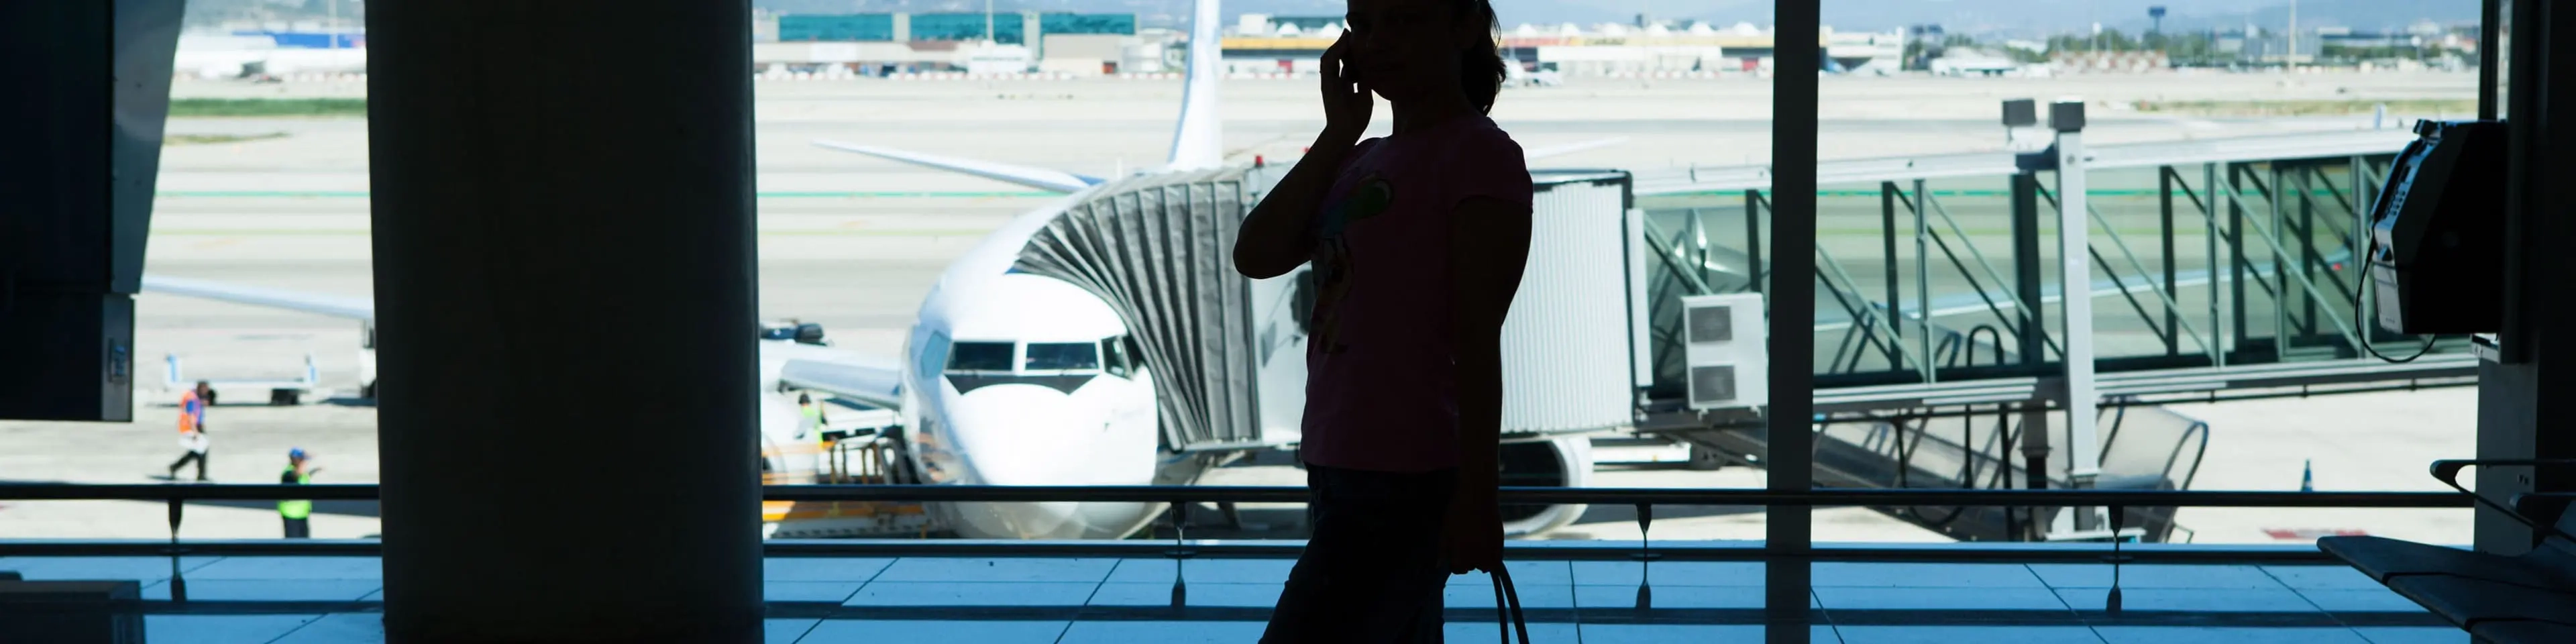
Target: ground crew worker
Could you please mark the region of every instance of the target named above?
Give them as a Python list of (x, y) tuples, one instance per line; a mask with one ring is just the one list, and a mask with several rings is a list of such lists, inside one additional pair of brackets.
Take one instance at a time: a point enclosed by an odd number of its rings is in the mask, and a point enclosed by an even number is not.
[[(311, 500), (280, 500), (277, 505), (284, 527), (284, 537), (290, 539), (301, 539), (310, 537), (308, 520), (312, 504)], [(288, 466), (281, 475), (281, 484), (296, 485), (310, 484), (311, 475), (320, 472), (320, 467), (306, 468), (307, 454), (299, 448), (290, 449)]]
[(179, 404), (180, 412), (178, 423), (181, 444), (188, 452), (168, 466), (168, 478), (175, 480), (180, 469), (193, 461), (196, 466), (196, 481), (204, 482), (209, 480), (207, 475), (209, 442), (206, 432), (206, 408), (213, 403), (213, 393), (207, 381), (198, 381), (193, 388), (183, 393)]
[(819, 443), (828, 446), (831, 441), (823, 436), (826, 426), (822, 408), (813, 401), (808, 394), (800, 393), (798, 399), (801, 416), (800, 431), (814, 437)]

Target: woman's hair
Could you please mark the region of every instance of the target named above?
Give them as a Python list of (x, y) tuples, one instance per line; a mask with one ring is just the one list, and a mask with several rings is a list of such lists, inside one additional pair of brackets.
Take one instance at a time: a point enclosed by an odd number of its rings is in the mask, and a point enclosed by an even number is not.
[(1490, 37), (1498, 28), (1498, 20), (1490, 0), (1456, 0), (1461, 4), (1460, 19), (1482, 29), (1489, 37), (1481, 38), (1462, 53), (1460, 65), (1461, 85), (1471, 104), (1482, 114), (1490, 114), (1507, 74), (1494, 38)]

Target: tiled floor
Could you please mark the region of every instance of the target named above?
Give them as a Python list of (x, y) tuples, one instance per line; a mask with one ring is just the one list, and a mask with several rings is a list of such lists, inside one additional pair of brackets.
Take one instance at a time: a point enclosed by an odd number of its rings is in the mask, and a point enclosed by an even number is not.
[[(1955, 642), (2255, 644), (2259, 643), (2444, 644), (2468, 642), (2469, 637), (2350, 569), (2327, 566), (2125, 566), (2119, 572), (2123, 611), (2105, 610), (2113, 573), (2104, 565), (2031, 564), (1818, 563), (1808, 601), (1812, 624), (1765, 626), (1762, 563), (1519, 561), (1511, 567), (1536, 642), (1760, 642), (1772, 628), (1794, 629), (1818, 644), (1922, 644)], [(798, 558), (766, 561), (767, 641), (773, 644), (853, 642), (1072, 643), (1251, 642), (1257, 640), (1292, 562), (1265, 560), (1142, 560), (1015, 558)], [(40, 558), (0, 558), (0, 567), (36, 579), (135, 579), (145, 587), (147, 639), (156, 644), (382, 642), (380, 565), (370, 557), (189, 557), (178, 562), (189, 601), (171, 602), (173, 562), (160, 557)], [(1448, 595), (1448, 638), (1481, 642), (1498, 634), (1489, 581), (1480, 574), (1454, 577)]]

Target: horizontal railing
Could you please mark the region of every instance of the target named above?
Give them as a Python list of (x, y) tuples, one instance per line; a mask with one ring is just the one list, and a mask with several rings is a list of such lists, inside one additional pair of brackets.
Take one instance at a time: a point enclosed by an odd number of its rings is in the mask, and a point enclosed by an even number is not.
[[(2336, 560), (2308, 544), (2124, 544), (2116, 553), (2104, 543), (1815, 543), (1797, 552), (1780, 552), (1759, 541), (1702, 541), (1641, 543), (1635, 540), (1511, 540), (1504, 545), (1507, 559), (1529, 561), (1762, 561), (1790, 558), (1826, 561), (1954, 563), (2104, 563), (2330, 563)], [(1170, 539), (1008, 541), (948, 539), (772, 539), (762, 542), (765, 557), (874, 557), (1295, 559), (1306, 546), (1302, 540)], [(382, 542), (377, 539), (244, 539), (171, 541), (144, 539), (98, 540), (37, 539), (0, 541), (0, 556), (361, 556), (382, 556)]]
[[(1822, 489), (1793, 493), (1755, 489), (1504, 487), (1497, 498), (1504, 504), (1680, 505), (1709, 506), (1819, 506), (2272, 507), (2465, 508), (2473, 503), (2467, 496), (2449, 492), (2326, 492), (2054, 489), (2044, 490), (1946, 489)], [(1307, 488), (1278, 486), (1005, 486), (976, 485), (762, 485), (763, 500), (806, 502), (940, 502), (1301, 503), (1309, 500)], [(380, 498), (378, 485), (0, 483), (0, 500), (374, 500)], [(614, 487), (571, 491), (576, 496), (614, 495)]]
[[(2467, 508), (2473, 503), (2466, 495), (2444, 492), (2323, 492), (1920, 489), (1827, 489), (1799, 492), (1734, 489), (1504, 487), (1497, 497), (1505, 504), (1626, 505), (1636, 507), (1642, 534), (1656, 506), (1917, 506), (2102, 507), (2113, 518), (2134, 507), (2339, 508)], [(1762, 561), (1788, 558), (1828, 561), (2003, 562), (2318, 563), (2332, 560), (2312, 546), (2267, 544), (2118, 544), (2082, 543), (1784, 544), (1744, 541), (1515, 540), (1506, 545), (1506, 556), (1518, 560), (1593, 560)], [(0, 500), (31, 501), (117, 500), (167, 502), (174, 534), (170, 540), (0, 540), (0, 556), (379, 556), (381, 540), (180, 540), (175, 533), (187, 501), (302, 499), (356, 501), (379, 499), (378, 485), (0, 483)], [(880, 539), (823, 540), (775, 539), (763, 542), (768, 557), (872, 556), (1198, 558), (1296, 558), (1305, 546), (1298, 540), (1193, 540), (1176, 533), (1173, 539), (1039, 541)], [(764, 500), (798, 502), (920, 502), (1303, 503), (1310, 498), (1302, 487), (1180, 486), (762, 485)], [(584, 487), (566, 492), (576, 496), (617, 494), (614, 488)], [(1176, 518), (1182, 528), (1191, 525), (1185, 514)]]

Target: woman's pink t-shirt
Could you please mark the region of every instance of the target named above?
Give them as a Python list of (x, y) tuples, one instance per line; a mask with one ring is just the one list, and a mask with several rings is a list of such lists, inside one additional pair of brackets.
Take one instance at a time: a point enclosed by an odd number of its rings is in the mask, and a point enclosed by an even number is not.
[(1352, 148), (1316, 219), (1316, 244), (1311, 262), (1318, 294), (1309, 326), (1307, 399), (1303, 419), (1302, 459), (1310, 464), (1372, 471), (1423, 472), (1458, 466), (1457, 403), (1449, 325), (1452, 283), (1447, 264), (1451, 212), (1469, 197), (1492, 197), (1527, 210), (1534, 191), (1521, 148), (1485, 116), (1466, 116), (1398, 137), (1368, 139)]

